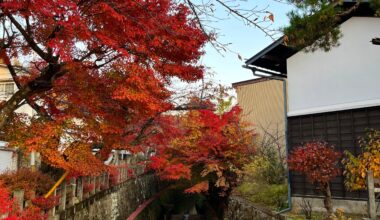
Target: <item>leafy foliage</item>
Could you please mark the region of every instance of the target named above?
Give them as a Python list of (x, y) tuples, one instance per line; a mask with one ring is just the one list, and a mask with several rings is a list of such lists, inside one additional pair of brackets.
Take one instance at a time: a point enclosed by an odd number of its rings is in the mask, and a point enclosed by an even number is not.
[[(22, 211), (20, 211), (15, 202), (13, 199), (10, 199), (10, 194), (8, 190), (3, 184), (4, 183), (0, 182), (0, 214), (3, 218), (1, 219), (6, 220), (42, 220), (47, 219), (47, 215), (42, 213), (40, 209), (38, 207), (34, 206), (33, 205), (28, 207)], [(1, 215), (5, 215), (7, 217), (5, 217)]]
[(26, 168), (23, 168), (16, 171), (7, 172), (0, 175), (0, 179), (6, 187), (10, 190), (19, 190), (21, 189), (25, 191), (25, 198), (30, 199), (33, 194), (36, 193), (36, 195), (43, 195), (53, 186), (54, 182), (52, 178), (49, 175), (41, 173), (40, 171), (32, 171)]
[(47, 211), (52, 208), (58, 205), (60, 200), (60, 196), (58, 195), (55, 196), (53, 195), (47, 198), (43, 197), (37, 197), (33, 199), (32, 200), (32, 204), (38, 207), (42, 210)]
[(208, 181), (204, 181), (202, 182), (201, 182), (193, 186), (192, 187), (185, 190), (186, 193), (200, 193), (207, 192), (209, 188), (209, 183)]
[(376, 130), (370, 130), (365, 137), (362, 137), (359, 142), (362, 153), (357, 156), (355, 156), (351, 153), (347, 151), (345, 152), (346, 158), (343, 159), (343, 164), (345, 164), (345, 169), (344, 173), (345, 177), (345, 184), (347, 188), (353, 190), (364, 189), (366, 186), (366, 175), (368, 170), (372, 170), (375, 178), (380, 178), (380, 131)]
[(329, 183), (332, 179), (340, 174), (340, 170), (338, 166), (338, 162), (340, 157), (341, 157), (341, 153), (335, 151), (329, 146), (323, 142), (308, 142), (302, 146), (297, 148), (291, 152), (289, 156), (288, 163), (289, 168), (300, 173), (305, 175), (310, 182), (322, 185)]
[[(143, 146), (139, 144), (146, 131), (147, 122), (159, 114), (174, 108), (170, 101), (171, 93), (167, 88), (174, 77), (187, 82), (195, 81), (202, 78), (204, 67), (197, 62), (203, 53), (203, 46), (208, 39), (196, 23), (190, 19), (190, 10), (183, 4), (168, 0), (147, 1), (141, 0), (132, 1), (104, 0), (94, 2), (74, 0), (64, 0), (56, 1), (42, 0), (24, 1), (13, 0), (0, 3), (0, 20), (3, 25), (4, 33), (0, 48), (0, 57), (6, 64), (19, 89), (10, 100), (0, 106), (0, 129), (4, 131), (1, 140), (9, 141), (11, 146), (20, 147), (24, 152), (39, 151), (44, 162), (54, 167), (64, 169), (82, 175), (96, 175), (109, 169), (102, 162), (112, 149), (126, 149), (132, 152), (144, 151)], [(37, 111), (38, 117), (21, 121), (21, 115), (11, 113), (25, 101)], [(20, 66), (12, 61), (22, 57), (30, 61), (30, 65)], [(91, 151), (94, 146), (101, 148), (99, 156), (93, 155)], [(19, 126), (4, 126), (9, 122)]]
[(95, 184), (94, 183), (86, 182), (85, 184), (84, 182), (83, 188), (83, 192), (84, 194), (92, 192), (95, 188)]
[(326, 209), (329, 216), (333, 214), (333, 210), (331, 198), (330, 181), (335, 177), (339, 175), (341, 171), (338, 166), (339, 161), (341, 157), (341, 153), (333, 150), (333, 148), (326, 143), (322, 142), (308, 142), (302, 146), (297, 148), (291, 152), (289, 156), (288, 163), (289, 169), (296, 171), (306, 176), (307, 180), (312, 183), (317, 185), (324, 195), (325, 197), (324, 201), (324, 205)]
[(22, 211), (14, 211), (3, 220), (43, 220), (47, 219), (47, 214), (42, 213), (40, 209), (38, 207), (34, 206), (29, 206), (31, 207), (28, 207)]
[(0, 182), (0, 216), (6, 213), (11, 209), (12, 203), (8, 189), (6, 188), (2, 182)]
[(244, 166), (244, 175), (242, 183), (237, 189), (236, 193), (237, 193), (255, 203), (264, 205), (273, 209), (274, 210), (281, 210), (286, 207), (287, 199), (287, 187), (285, 175), (285, 170), (283, 162), (287, 161), (281, 161), (280, 157), (277, 151), (277, 145), (271, 143), (269, 144), (262, 144), (258, 151), (258, 155), (254, 156), (251, 162)]
[(167, 146), (160, 148), (156, 155), (152, 159), (151, 167), (155, 170), (162, 179), (171, 180), (187, 180), (194, 186), (186, 191), (188, 192), (201, 192), (206, 191), (207, 185), (211, 188), (217, 188), (220, 195), (226, 195), (232, 188), (236, 186), (238, 178), (241, 176), (243, 167), (249, 160), (248, 154), (252, 149), (252, 137), (253, 133), (247, 130), (239, 121), (239, 116), (241, 111), (239, 107), (235, 107), (219, 116), (210, 110), (194, 110), (182, 115), (177, 118), (178, 124), (175, 131), (171, 130), (171, 133), (175, 132), (176, 136)]
[(261, 183), (244, 181), (237, 189), (237, 193), (247, 199), (254, 203), (263, 205), (277, 211), (282, 210), (287, 207), (287, 198), (288, 188), (287, 184), (270, 184), (272, 185)]
[(113, 185), (117, 185), (120, 181), (120, 174), (119, 170), (116, 165), (115, 167), (114, 165), (110, 167), (109, 175), (111, 187)]
[(279, 160), (278, 156), (275, 151), (269, 150), (265, 150), (265, 154), (261, 149), (260, 151), (261, 153), (253, 158), (251, 163), (247, 164), (244, 169), (245, 177), (245, 181), (249, 182), (253, 182), (269, 184), (281, 184), (285, 182), (285, 169), (283, 163)]
[[(282, 30), (283, 31), (290, 46), (300, 49), (305, 49), (305, 51), (314, 51), (321, 48), (325, 51), (329, 51), (331, 48), (339, 45), (339, 40), (342, 35), (337, 25), (348, 16), (356, 11), (362, 2), (358, 1), (349, 3), (341, 1), (329, 0), (307, 0), (303, 1), (295, 0), (289, 0), (289, 2), (295, 5), (296, 9), (289, 13), (288, 16), (290, 20), (290, 25)], [(378, 0), (369, 0), (372, 9), (378, 14), (380, 7)]]
[[(293, 11), (288, 14), (290, 21), (290, 25), (284, 29), (284, 33), (287, 37), (290, 45), (299, 49), (306, 49), (306, 51), (314, 51), (320, 48), (326, 51), (330, 50), (330, 48), (339, 45), (338, 41), (341, 36), (340, 30), (337, 26), (337, 21), (335, 20), (336, 8), (330, 4), (322, 0), (321, 3), (317, 5), (312, 5), (313, 11), (303, 14), (302, 14), (297, 11)], [(305, 10), (306, 5), (311, 4), (310, 1), (303, 1), (297, 4), (297, 6)]]

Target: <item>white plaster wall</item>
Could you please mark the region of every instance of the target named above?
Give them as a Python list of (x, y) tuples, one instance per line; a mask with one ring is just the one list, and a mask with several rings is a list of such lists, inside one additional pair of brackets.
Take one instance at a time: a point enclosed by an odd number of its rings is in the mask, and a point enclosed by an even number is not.
[(6, 151), (0, 150), (0, 173), (2, 173), (8, 170), (16, 170), (17, 168), (17, 160), (16, 156), (14, 157), (12, 157), (13, 153), (12, 151)]
[(298, 52), (287, 60), (288, 76), (289, 116), (301, 115), (365, 107), (380, 105), (380, 46), (373, 45), (370, 41), (374, 37), (380, 37), (380, 18), (368, 17), (353, 17), (341, 25), (341, 29), (343, 36), (340, 40), (340, 46), (332, 49), (328, 53), (321, 50), (312, 53)]

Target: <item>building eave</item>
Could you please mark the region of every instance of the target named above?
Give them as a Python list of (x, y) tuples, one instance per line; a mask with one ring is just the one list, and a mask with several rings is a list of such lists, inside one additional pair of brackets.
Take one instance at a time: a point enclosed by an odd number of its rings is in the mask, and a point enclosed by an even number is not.
[[(293, 48), (285, 44), (284, 35), (271, 44), (250, 58), (245, 62), (246, 66), (252, 66), (284, 74), (287, 74), (287, 67), (286, 60), (301, 50)], [(340, 24), (346, 22), (350, 18), (355, 16), (364, 17), (374, 17), (374, 12), (370, 8), (368, 1), (364, 1), (357, 10), (353, 13), (344, 17), (339, 23)], [(345, 0), (342, 7), (350, 7), (357, 2), (353, 0)]]
[(285, 40), (284, 42), (284, 37), (281, 37), (265, 48), (256, 54), (245, 62), (246, 66), (253, 66), (258, 67), (262, 69), (266, 69), (275, 72), (286, 74), (287, 71), (286, 62), (287, 59), (298, 51), (286, 45)]

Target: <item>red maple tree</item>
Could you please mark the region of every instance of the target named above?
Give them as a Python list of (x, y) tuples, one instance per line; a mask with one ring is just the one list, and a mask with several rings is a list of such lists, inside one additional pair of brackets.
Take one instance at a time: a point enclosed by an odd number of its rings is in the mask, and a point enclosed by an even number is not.
[(252, 142), (254, 133), (250, 130), (248, 130), (246, 125), (240, 121), (240, 117), (241, 109), (237, 106), (220, 115), (211, 110), (193, 110), (179, 116), (171, 116), (171, 127), (166, 121), (166, 127), (157, 135), (174, 136), (168, 143), (160, 146), (152, 160), (151, 166), (162, 179), (176, 181), (180, 183), (187, 182), (188, 188), (184, 188), (186, 193), (202, 193), (207, 197), (210, 204), (217, 212), (220, 218), (223, 214), (222, 210), (231, 191), (237, 184), (242, 173), (243, 166), (249, 161), (255, 150)]
[(324, 204), (328, 214), (333, 214), (333, 208), (331, 198), (330, 181), (335, 177), (341, 174), (341, 171), (338, 166), (339, 161), (341, 157), (341, 153), (333, 150), (333, 148), (324, 142), (309, 142), (293, 150), (289, 156), (288, 163), (289, 169), (300, 173), (306, 176), (307, 180), (312, 183), (317, 185), (324, 195), (325, 197)]
[[(56, 167), (84, 175), (95, 175), (107, 169), (102, 162), (112, 149), (126, 149), (132, 152), (143, 150), (138, 144), (151, 118), (174, 107), (169, 101), (171, 94), (167, 88), (173, 77), (186, 81), (195, 81), (203, 77), (203, 67), (197, 63), (203, 53), (202, 48), (208, 39), (196, 23), (188, 17), (190, 12), (187, 7), (174, 1), (166, 0), (145, 1), (141, 0), (126, 1), (114, 0), (87, 1), (79, 0), (62, 0), (58, 1), (42, 0), (10, 0), (0, 2), (0, 20), (3, 25), (3, 37), (0, 42), (0, 58), (4, 61), (17, 85), (18, 91), (7, 101), (0, 106), (0, 129), (4, 131), (1, 138), (10, 142), (12, 146), (18, 146), (27, 152), (33, 150), (40, 153), (44, 162)], [(31, 120), (21, 120), (25, 117), (12, 113), (25, 101), (34, 108), (39, 117)], [(101, 149), (99, 158), (91, 153), (91, 149), (95, 146)], [(20, 66), (15, 60), (28, 60), (28, 65)]]

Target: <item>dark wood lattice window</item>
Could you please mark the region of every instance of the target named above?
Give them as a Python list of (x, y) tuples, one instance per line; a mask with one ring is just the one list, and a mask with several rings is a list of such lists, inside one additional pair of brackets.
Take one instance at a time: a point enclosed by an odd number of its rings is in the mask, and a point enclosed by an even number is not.
[[(368, 129), (380, 129), (380, 106), (374, 107), (357, 109), (308, 115), (288, 117), (288, 145), (290, 151), (305, 142), (316, 140), (326, 141), (335, 146), (335, 149), (342, 152), (347, 150), (355, 154), (361, 153), (358, 144), (358, 139), (365, 134)], [(305, 177), (291, 171), (290, 179), (291, 183), (291, 191), (293, 196), (318, 196), (320, 195), (314, 186), (306, 181)], [(367, 196), (365, 191), (357, 191), (351, 192), (346, 190), (344, 186), (344, 176), (335, 178), (332, 182), (331, 187), (333, 197), (339, 199), (365, 199)]]

